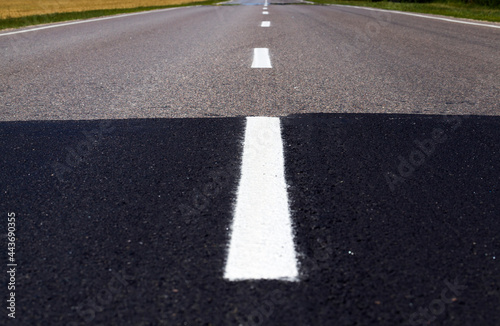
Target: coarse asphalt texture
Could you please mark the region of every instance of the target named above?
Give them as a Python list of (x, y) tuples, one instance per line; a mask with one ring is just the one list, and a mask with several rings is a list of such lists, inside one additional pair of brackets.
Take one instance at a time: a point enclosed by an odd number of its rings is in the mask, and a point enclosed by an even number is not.
[[(224, 6), (180, 8), (50, 28), (0, 36), (0, 165), (2, 263), (7, 270), (7, 212), (16, 212), (16, 319), (7, 318), (8, 274), (3, 272), (1, 296), (5, 306), (0, 325), (485, 325), (500, 325), (500, 194), (500, 116), (500, 29), (343, 7), (271, 2), (266, 16), (262, 14), (263, 1), (237, 2)], [(291, 215), (300, 276), (296, 283), (278, 280), (226, 281), (223, 274), (239, 178), (246, 116), (280, 116)], [(269, 48), (272, 69), (251, 69), (253, 48)], [(271, 21), (271, 27), (260, 27), (261, 21)]]
[[(56, 120), (252, 116), (283, 116), (300, 113), (390, 113), (497, 115), (500, 110), (500, 59), (500, 29), (462, 24), (349, 7), (303, 5), (270, 5), (269, 15), (263, 15), (261, 6), (252, 5), (181, 8), (4, 36), (0, 32), (0, 67), (0, 119), (5, 121), (26, 120)], [(273, 69), (250, 69), (254, 48), (269, 48)], [(271, 28), (260, 28), (261, 21), (271, 21)]]
[[(0, 123), (2, 160), (2, 210), (17, 213), (18, 305), (17, 325), (317, 325), (422, 324), (416, 321), (432, 321), (444, 325), (495, 325), (500, 322), (499, 303), (500, 270), (498, 263), (500, 197), (498, 163), (500, 159), (500, 117), (363, 114), (309, 114), (281, 118), (287, 179), (300, 273), (300, 282), (264, 281), (228, 282), (222, 278), (241, 157), (245, 118), (181, 119), (142, 119), (136, 120), (5, 122)], [(436, 312), (420, 315), (419, 307)], [(451, 291), (446, 282), (457, 285)], [(440, 305), (442, 291), (446, 300)]]

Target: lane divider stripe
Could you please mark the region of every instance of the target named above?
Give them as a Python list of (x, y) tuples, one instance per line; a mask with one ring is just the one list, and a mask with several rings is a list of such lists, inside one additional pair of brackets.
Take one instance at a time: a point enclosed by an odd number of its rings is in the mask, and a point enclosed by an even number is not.
[(224, 275), (225, 280), (234, 281), (260, 279), (276, 279), (286, 281), (298, 281), (297, 257), (294, 244), (284, 167), (283, 143), (281, 133), (280, 119), (275, 117), (247, 117), (240, 178), (227, 258)]
[(255, 47), (254, 52), (253, 60), (251, 68), (272, 68), (272, 67), (269, 54), (269, 49), (267, 48), (256, 48)]

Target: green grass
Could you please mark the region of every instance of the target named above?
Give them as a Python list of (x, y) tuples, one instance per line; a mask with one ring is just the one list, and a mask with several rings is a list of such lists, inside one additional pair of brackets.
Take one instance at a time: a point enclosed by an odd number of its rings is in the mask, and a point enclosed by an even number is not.
[(397, 2), (382, 1), (378, 2), (351, 0), (309, 0), (319, 4), (335, 4), (359, 6), (371, 7), (383, 9), (432, 14), (462, 18), (474, 19), (479, 20), (495, 22), (500, 22), (500, 8), (496, 7), (490, 7), (472, 4), (467, 4), (456, 1), (448, 1), (444, 0), (428, 3), (419, 3)]
[(143, 7), (134, 8), (112, 9), (96, 10), (76, 12), (57, 13), (42, 15), (37, 15), (14, 18), (0, 19), (0, 30), (10, 28), (17, 28), (27, 26), (50, 23), (81, 19), (85, 19), (118, 14), (146, 11), (160, 9), (198, 5), (213, 5), (221, 2), (221, 0), (209, 0), (205, 1), (201, 1), (189, 3), (174, 5)]
[[(500, 22), (500, 7), (490, 7), (472, 4), (467, 4), (453, 0), (439, 0), (435, 2), (427, 3), (416, 3), (383, 1), (377, 2), (353, 0), (309, 0), (319, 4), (336, 4), (371, 7), (383, 9), (395, 10), (411, 12), (435, 14), (460, 18), (465, 18), (495, 22)], [(48, 14), (44, 15), (37, 15), (14, 18), (0, 19), (0, 30), (10, 28), (16, 28), (33, 25), (81, 19), (85, 19), (118, 14), (125, 13), (129, 13), (168, 8), (197, 5), (213, 5), (221, 2), (221, 0), (209, 0), (183, 4), (173, 5), (144, 7), (117, 9), (108, 9)]]

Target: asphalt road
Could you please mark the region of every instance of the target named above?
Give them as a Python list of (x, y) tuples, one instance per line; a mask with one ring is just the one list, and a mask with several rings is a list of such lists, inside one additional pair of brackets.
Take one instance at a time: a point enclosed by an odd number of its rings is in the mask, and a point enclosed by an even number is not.
[[(461, 325), (500, 325), (499, 219), (500, 105), (500, 28), (475, 25), (346, 7), (271, 3), (265, 16), (261, 4), (250, 1), (243, 5), (185, 8), (132, 15), (34, 30), (26, 29), (0, 33), (0, 167), (2, 255), (2, 325)], [(229, 281), (223, 278), (241, 170), (247, 116), (280, 116), (285, 174), (299, 275), (295, 282), (276, 280)], [(8, 318), (9, 285), (7, 214), (15, 213), (16, 319)], [(272, 68), (251, 68), (255, 48), (268, 48)], [(270, 27), (260, 27), (261, 21), (270, 21)]]
[[(92, 22), (5, 36), (0, 36), (0, 67), (0, 119), (5, 121), (24, 120), (40, 120), (203, 117), (265, 115), (272, 116), (315, 112), (455, 114), (495, 115), (499, 112), (500, 29), (455, 23), (397, 14), (382, 14), (369, 10), (344, 7), (301, 5), (272, 5), (268, 15), (263, 15), (261, 6), (225, 6), (184, 8)], [(253, 48), (269, 48), (273, 68), (268, 70), (251, 69)], [(270, 28), (259, 27), (263, 20), (272, 22)]]
[[(17, 214), (17, 308), (16, 325), (332, 325), (421, 325), (430, 321), (440, 325), (499, 325), (499, 212), (500, 119), (496, 117), (451, 117), (412, 115), (346, 114), (311, 115), (282, 117), (286, 172), (300, 273), (299, 282), (285, 282), (278, 280), (228, 282), (222, 278), (241, 159), (241, 142), (245, 126), (245, 118), (10, 122), (1, 122), (2, 182), (2, 211)], [(443, 131), (422, 164), (398, 172), (402, 161), (413, 162), (417, 144), (433, 138), (436, 128)], [(399, 183), (386, 178), (391, 173), (401, 178)], [(95, 139), (88, 150), (78, 144), (89, 141)]]

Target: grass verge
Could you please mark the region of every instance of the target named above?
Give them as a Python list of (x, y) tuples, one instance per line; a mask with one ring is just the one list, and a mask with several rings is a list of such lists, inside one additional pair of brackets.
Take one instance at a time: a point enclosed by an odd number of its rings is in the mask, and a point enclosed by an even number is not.
[(320, 4), (335, 4), (360, 6), (402, 11), (420, 13), (434, 14), (459, 18), (463, 18), (495, 22), (500, 22), (500, 8), (495, 8), (473, 4), (469, 4), (453, 1), (445, 1), (426, 3), (391, 2), (387, 1), (374, 2), (368, 1), (346, 0), (308, 0)]
[(221, 0), (209, 0), (205, 1), (201, 1), (178, 4), (159, 6), (151, 6), (131, 8), (107, 9), (92, 10), (72, 12), (54, 13), (11, 18), (0, 19), (0, 30), (10, 28), (17, 28), (27, 26), (65, 21), (81, 19), (86, 19), (117, 14), (138, 12), (159, 9), (199, 5), (213, 5), (222, 2)]

